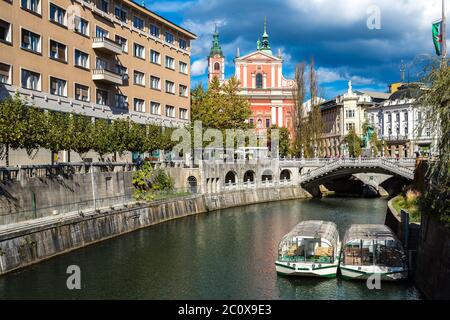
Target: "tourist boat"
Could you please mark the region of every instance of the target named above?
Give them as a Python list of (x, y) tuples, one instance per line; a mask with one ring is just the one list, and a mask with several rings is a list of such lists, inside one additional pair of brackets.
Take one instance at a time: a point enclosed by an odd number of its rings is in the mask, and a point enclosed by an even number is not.
[(278, 253), (278, 258), (275, 263), (277, 273), (284, 275), (323, 277), (335, 277), (337, 272), (339, 262), (340, 248), (339, 234), (335, 223), (316, 220), (310, 220), (301, 222), (295, 226), (295, 228), (283, 237), (279, 244)]
[(400, 242), (391, 229), (384, 225), (380, 224), (353, 224), (346, 232), (343, 243), (342, 255), (340, 259), (340, 270), (343, 277), (350, 279), (366, 279), (372, 275), (380, 275), (380, 280), (398, 280), (407, 278), (408, 274), (408, 267), (406, 255)]

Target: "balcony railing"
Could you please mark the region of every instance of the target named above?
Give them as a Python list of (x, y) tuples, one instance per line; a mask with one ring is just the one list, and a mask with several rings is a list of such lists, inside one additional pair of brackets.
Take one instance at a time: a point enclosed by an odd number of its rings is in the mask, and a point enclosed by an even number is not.
[(122, 46), (118, 43), (108, 38), (104, 37), (94, 37), (93, 39), (92, 48), (97, 50), (116, 55), (117, 54), (121, 54), (122, 52)]
[(104, 69), (94, 69), (92, 75), (92, 80), (104, 82), (110, 84), (123, 85), (123, 75), (110, 70)]

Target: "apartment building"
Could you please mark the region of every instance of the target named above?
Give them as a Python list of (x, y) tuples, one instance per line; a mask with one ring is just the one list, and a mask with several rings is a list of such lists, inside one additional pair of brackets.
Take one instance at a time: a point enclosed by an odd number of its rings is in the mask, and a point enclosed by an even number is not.
[(190, 120), (190, 55), (191, 41), (196, 39), (196, 35), (167, 20), (133, 1), (125, 0), (0, 0), (0, 98), (17, 92), (36, 106), (50, 110), (81, 113), (91, 117), (112, 119), (126, 115), (138, 123), (153, 123), (164, 126), (182, 126)]

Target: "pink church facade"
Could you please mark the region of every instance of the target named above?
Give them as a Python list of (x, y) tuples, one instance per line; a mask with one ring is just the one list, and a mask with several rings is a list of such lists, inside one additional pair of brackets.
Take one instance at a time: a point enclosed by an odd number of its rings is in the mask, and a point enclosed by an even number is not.
[[(283, 75), (283, 61), (280, 50), (276, 56), (272, 53), (269, 43), (265, 24), (262, 41), (258, 40), (256, 50), (241, 57), (238, 48), (236, 57), (234, 60), (235, 71), (234, 75), (240, 82), (240, 94), (248, 99), (250, 103), (252, 111), (252, 116), (247, 120), (259, 130), (263, 130), (274, 125), (281, 127), (287, 127), (292, 135), (293, 131), (292, 109), (294, 104), (293, 98), (294, 80), (286, 79)], [(224, 78), (225, 60), (218, 42), (218, 34), (216, 29), (213, 44), (209, 58), (209, 63), (208, 76), (210, 82), (215, 76), (221, 81), (226, 81)]]

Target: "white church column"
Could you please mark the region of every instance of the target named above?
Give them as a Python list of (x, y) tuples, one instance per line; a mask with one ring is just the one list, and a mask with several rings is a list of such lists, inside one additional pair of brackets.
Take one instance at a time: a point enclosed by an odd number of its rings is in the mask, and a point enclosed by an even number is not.
[(271, 88), (275, 88), (275, 66), (273, 63), (271, 66)]
[(246, 88), (248, 87), (247, 78), (247, 66), (245, 63), (243, 66), (243, 87)]
[(272, 125), (276, 125), (277, 124), (276, 109), (277, 107), (273, 105), (271, 107), (271, 117)]
[(279, 127), (283, 127), (283, 110), (282, 106), (278, 106), (278, 125)]
[(278, 88), (281, 88), (282, 84), (281, 82), (283, 81), (281, 81), (282, 77), (282, 67), (281, 63), (278, 67)]
[[(241, 70), (240, 65), (236, 65), (235, 70), (235, 76), (237, 80), (240, 80), (240, 76)], [(242, 87), (242, 84), (241, 85)]]

